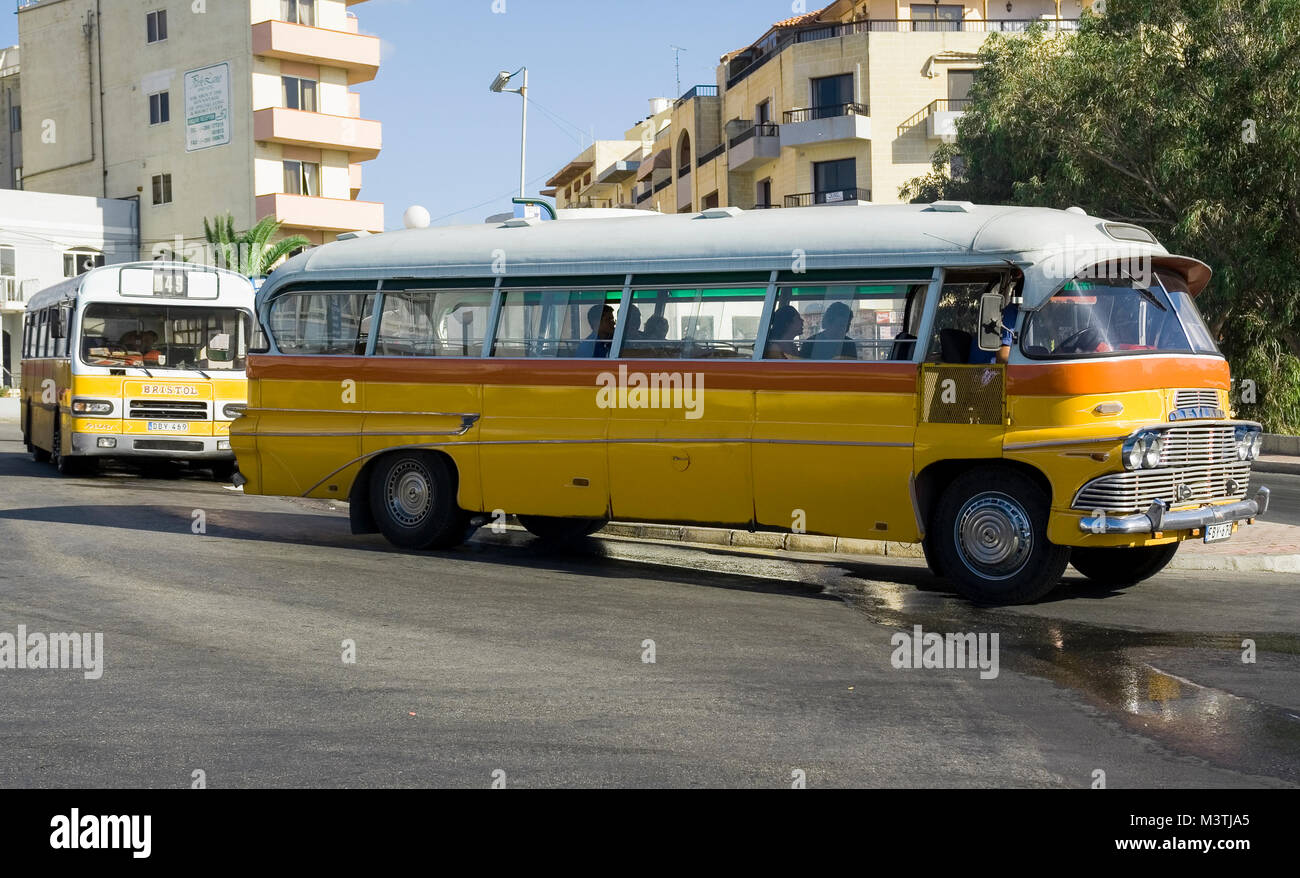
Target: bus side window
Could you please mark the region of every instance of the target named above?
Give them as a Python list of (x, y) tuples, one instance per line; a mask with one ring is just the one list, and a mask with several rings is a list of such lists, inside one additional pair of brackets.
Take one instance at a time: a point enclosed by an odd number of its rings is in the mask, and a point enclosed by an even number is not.
[(500, 358), (607, 358), (611, 356), (612, 340), (619, 318), (621, 290), (513, 289), (504, 292), (492, 356)]
[(879, 361), (912, 359), (914, 340), (904, 336), (909, 301), (915, 302), (918, 295), (914, 286), (911, 294), (906, 284), (837, 284), (782, 287), (779, 291), (764, 357), (770, 359), (837, 360)]
[(678, 289), (643, 289), (634, 291), (632, 308), (621, 354), (627, 358), (706, 359), (752, 359), (766, 292), (766, 287), (717, 287)]
[(492, 293), (489, 289), (478, 290), (449, 290), (439, 291), (419, 290), (385, 293), (383, 311), (375, 352), (380, 356), (481, 357)]
[(280, 350), (285, 353), (346, 356), (356, 356), (364, 353), (375, 293), (369, 292), (297, 292), (280, 296), (272, 303), (269, 316), (270, 330)]

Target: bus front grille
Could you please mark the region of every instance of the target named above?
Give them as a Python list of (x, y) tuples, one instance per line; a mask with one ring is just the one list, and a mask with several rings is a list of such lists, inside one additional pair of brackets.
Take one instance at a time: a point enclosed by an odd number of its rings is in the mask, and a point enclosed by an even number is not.
[(132, 447), (137, 450), (192, 452), (204, 452), (204, 443), (200, 441), (168, 440), (135, 440)]
[(131, 400), (129, 404), (129, 417), (135, 419), (166, 420), (209, 420), (208, 404), (204, 402), (196, 402), (147, 399), (149, 400)]
[(1139, 470), (1108, 475), (1089, 482), (1078, 492), (1072, 504), (1073, 508), (1088, 511), (1100, 509), (1109, 512), (1139, 512), (1147, 510), (1153, 501), (1160, 499), (1175, 507), (1215, 501), (1245, 498), (1250, 477), (1250, 462), (1234, 460), (1221, 463), (1192, 465), (1168, 469)]

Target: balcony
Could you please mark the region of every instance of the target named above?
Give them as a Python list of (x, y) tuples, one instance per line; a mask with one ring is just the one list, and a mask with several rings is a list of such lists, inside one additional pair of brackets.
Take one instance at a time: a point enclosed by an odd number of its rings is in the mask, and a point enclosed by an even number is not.
[(380, 63), (380, 38), (344, 31), (338, 31), (274, 20), (258, 22), (252, 26), (252, 50), (254, 55), (346, 69), (350, 86), (376, 78)]
[(273, 216), (289, 229), (315, 229), (331, 231), (348, 231), (365, 230), (378, 233), (384, 231), (384, 204), (378, 203), (277, 193), (256, 196), (257, 219)]
[(853, 188), (804, 193), (785, 196), (784, 206), (788, 208), (803, 207), (814, 205), (848, 204), (853, 205), (870, 203), (871, 195), (869, 190)]
[(352, 163), (377, 158), (382, 148), (382, 123), (375, 121), (281, 108), (268, 108), (254, 111), (254, 140), (310, 147), (349, 151)]
[(675, 103), (675, 106), (679, 106), (684, 103), (697, 98), (710, 97), (718, 97), (718, 89), (716, 85), (695, 85), (681, 96)]
[(791, 28), (745, 50), (730, 60), (727, 72), (727, 88), (731, 88), (794, 44), (839, 38), (856, 34), (874, 32), (920, 33), (925, 32), (965, 32), (980, 33), (1003, 32), (1023, 32), (1036, 23), (1050, 32), (1073, 32), (1079, 29), (1079, 19), (1039, 19), (938, 21), (934, 20), (876, 19), (829, 24), (819, 23), (800, 28)]
[(784, 115), (785, 124), (780, 127), (779, 137), (781, 147), (790, 147), (811, 144), (871, 139), (871, 123), (868, 106), (856, 103), (840, 104), (788, 110)]
[(29, 297), (41, 289), (41, 280), (33, 278), (19, 281), (16, 277), (4, 276), (0, 278), (0, 310), (7, 313), (24, 311)]
[(927, 134), (929, 138), (937, 138), (948, 143), (954, 143), (957, 138), (957, 121), (969, 107), (971, 102), (969, 98), (959, 99), (938, 99), (930, 103), (926, 109), (928, 118), (927, 125)]
[(748, 171), (760, 165), (779, 157), (781, 146), (781, 127), (773, 123), (759, 123), (729, 140), (730, 153), (727, 166), (733, 171)]
[(727, 149), (727, 143), (722, 143), (704, 153), (696, 158), (695, 168), (701, 168), (720, 156), (724, 155)]

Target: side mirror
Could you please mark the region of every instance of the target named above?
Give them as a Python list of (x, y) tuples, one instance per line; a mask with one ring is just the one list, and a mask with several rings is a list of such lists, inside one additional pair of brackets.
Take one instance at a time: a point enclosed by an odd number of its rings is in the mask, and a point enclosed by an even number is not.
[(1001, 346), (1003, 300), (1001, 295), (996, 293), (990, 293), (982, 296), (980, 300), (978, 335), (978, 346), (981, 351), (997, 351)]

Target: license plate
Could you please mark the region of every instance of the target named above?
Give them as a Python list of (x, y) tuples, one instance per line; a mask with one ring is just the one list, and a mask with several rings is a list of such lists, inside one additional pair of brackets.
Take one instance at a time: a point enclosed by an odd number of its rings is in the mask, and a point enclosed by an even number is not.
[(1227, 523), (1214, 524), (1206, 526), (1203, 539), (1205, 543), (1215, 542), (1225, 540), (1232, 536), (1233, 522), (1225, 522)]
[(151, 432), (159, 432), (184, 433), (188, 432), (189, 425), (185, 423), (157, 422), (148, 422), (147, 426), (147, 430)]

